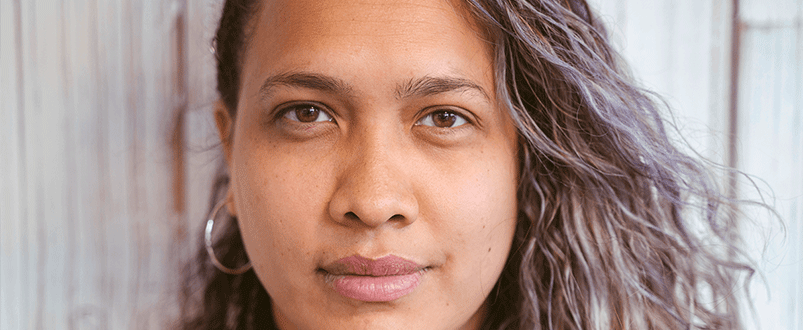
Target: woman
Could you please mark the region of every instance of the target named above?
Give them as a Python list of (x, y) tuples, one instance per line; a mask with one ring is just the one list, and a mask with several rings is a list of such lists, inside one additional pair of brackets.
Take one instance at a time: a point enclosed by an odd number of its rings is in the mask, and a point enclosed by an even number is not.
[(753, 271), (735, 258), (733, 203), (720, 194), (702, 166), (670, 145), (655, 103), (628, 79), (610, 47), (603, 29), (583, 0), (501, 1), (297, 1), (231, 0), (226, 2), (216, 38), (220, 102), (215, 113), (226, 164), (218, 183), (208, 226), (226, 227), (226, 234), (201, 250), (195, 270), (188, 275), (188, 290), (200, 290), (188, 299), (183, 327), (190, 329), (622, 329), (740, 328), (733, 288), (740, 271)]

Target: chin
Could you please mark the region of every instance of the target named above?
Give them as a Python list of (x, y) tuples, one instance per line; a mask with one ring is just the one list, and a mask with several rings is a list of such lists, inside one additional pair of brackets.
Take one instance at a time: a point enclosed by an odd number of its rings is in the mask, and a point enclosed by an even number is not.
[(460, 321), (450, 320), (448, 311), (441, 314), (435, 312), (435, 307), (422, 310), (420, 306), (432, 306), (431, 301), (426, 302), (410, 299), (402, 299), (391, 302), (369, 303), (350, 300), (346, 302), (337, 299), (328, 303), (328, 307), (323, 310), (316, 307), (311, 309), (317, 311), (313, 317), (305, 317), (297, 323), (292, 323), (283, 317), (280, 312), (274, 311), (276, 322), (280, 329), (287, 330), (297, 329), (368, 330), (421, 329), (445, 330), (478, 328), (479, 312), (473, 316), (469, 315), (467, 320)]

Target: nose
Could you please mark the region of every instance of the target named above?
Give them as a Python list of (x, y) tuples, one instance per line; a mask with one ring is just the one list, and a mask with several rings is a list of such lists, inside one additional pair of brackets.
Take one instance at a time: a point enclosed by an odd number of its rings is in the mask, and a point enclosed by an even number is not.
[(343, 154), (345, 162), (338, 179), (338, 183), (329, 204), (330, 217), (344, 226), (376, 228), (389, 223), (396, 227), (404, 227), (414, 222), (418, 215), (418, 203), (410, 179), (403, 151), (392, 140), (384, 144), (380, 138), (370, 138), (361, 143), (352, 143), (353, 147), (344, 149)]

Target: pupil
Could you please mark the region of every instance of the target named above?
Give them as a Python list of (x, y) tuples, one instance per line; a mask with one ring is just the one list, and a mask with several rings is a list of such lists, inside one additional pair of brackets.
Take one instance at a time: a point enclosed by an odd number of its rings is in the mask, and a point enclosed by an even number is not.
[(295, 110), (297, 118), (302, 122), (312, 122), (316, 121), (319, 114), (319, 110), (314, 107), (309, 106), (305, 107), (302, 107)]
[(441, 127), (450, 127), (455, 123), (456, 119), (455, 114), (447, 112), (438, 112), (434, 114), (434, 122), (436, 126)]

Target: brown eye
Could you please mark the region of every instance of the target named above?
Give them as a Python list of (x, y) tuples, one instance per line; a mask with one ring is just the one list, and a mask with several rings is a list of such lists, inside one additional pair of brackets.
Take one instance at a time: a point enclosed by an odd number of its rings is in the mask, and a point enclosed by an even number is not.
[(322, 110), (317, 106), (310, 104), (304, 104), (293, 106), (286, 110), (284, 117), (290, 120), (306, 123), (317, 122), (321, 122), (332, 121), (333, 119), (326, 111)]
[(442, 128), (451, 128), (460, 126), (467, 123), (467, 120), (463, 117), (451, 111), (437, 111), (429, 114), (418, 121), (417, 124), (420, 125), (430, 126)]
[(457, 118), (455, 114), (446, 112), (437, 112), (432, 114), (432, 119), (434, 124), (438, 127), (451, 127), (456, 122)]

